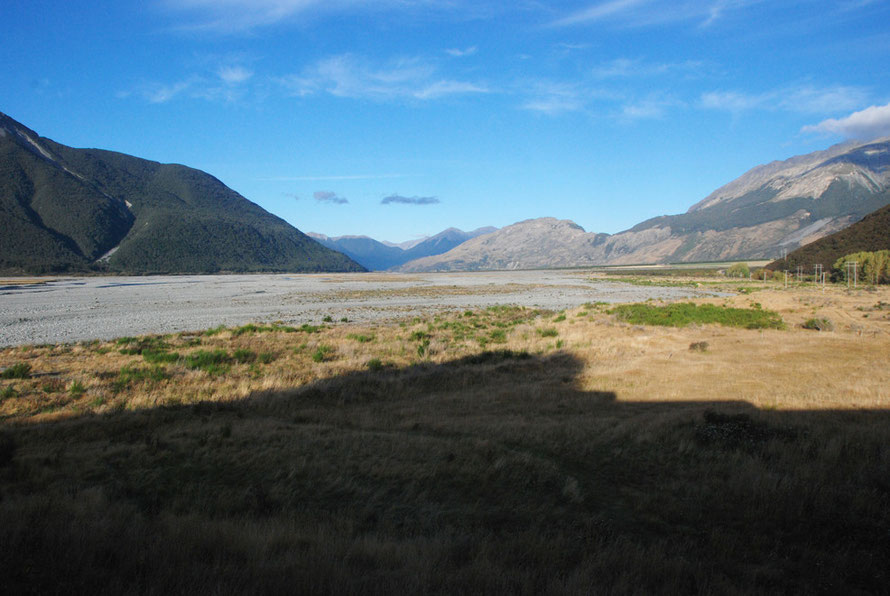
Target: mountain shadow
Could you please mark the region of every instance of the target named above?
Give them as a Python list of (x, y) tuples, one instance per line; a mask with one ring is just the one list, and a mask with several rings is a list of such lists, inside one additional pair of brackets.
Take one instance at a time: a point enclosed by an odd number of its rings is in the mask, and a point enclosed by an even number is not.
[(85, 592), (144, 593), (417, 593), (694, 593), (881, 592), (887, 584), (890, 550), (889, 411), (761, 411), (748, 404), (698, 396), (684, 402), (623, 402), (620, 395), (584, 387), (582, 361), (560, 351), (541, 355), (504, 351), (397, 369), (375, 362), (374, 368), (233, 402), (205, 402), (26, 425), (4, 425), (0, 442), (0, 560), (9, 593)]

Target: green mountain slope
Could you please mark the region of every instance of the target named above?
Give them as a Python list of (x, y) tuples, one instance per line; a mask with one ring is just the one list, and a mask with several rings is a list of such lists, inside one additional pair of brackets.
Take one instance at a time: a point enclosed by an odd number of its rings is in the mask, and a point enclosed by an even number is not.
[(814, 264), (822, 264), (826, 271), (840, 258), (846, 255), (863, 251), (871, 252), (882, 250), (890, 250), (890, 204), (866, 216), (860, 221), (838, 232), (808, 244), (788, 254), (786, 259), (779, 259), (769, 264), (767, 268), (773, 270), (796, 270), (798, 265), (803, 266), (808, 273)]
[(180, 165), (163, 164), (118, 153), (92, 149), (74, 149), (44, 138), (0, 113), (0, 219), (5, 233), (0, 236), (0, 271), (32, 273), (101, 271), (136, 274), (161, 273), (360, 271), (362, 267), (344, 255), (321, 246), (289, 224), (252, 203), (209, 174)]

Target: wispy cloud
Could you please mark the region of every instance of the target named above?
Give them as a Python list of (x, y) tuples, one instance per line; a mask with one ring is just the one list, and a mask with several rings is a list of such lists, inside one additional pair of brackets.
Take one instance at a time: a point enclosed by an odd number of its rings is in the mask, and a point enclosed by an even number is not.
[(455, 57), (465, 57), (470, 56), (476, 53), (478, 49), (475, 45), (463, 49), (459, 48), (453, 48), (444, 50), (449, 55)]
[(369, 60), (350, 54), (324, 58), (299, 74), (282, 77), (278, 80), (290, 94), (302, 97), (322, 93), (343, 97), (384, 100), (403, 99), (429, 100), (449, 95), (486, 93), (490, 90), (483, 84), (440, 77), (435, 66), (418, 58), (399, 58), (380, 65), (372, 64)]
[(609, 102), (623, 101), (628, 98), (622, 93), (596, 86), (589, 80), (569, 81), (535, 80), (518, 85), (515, 92), (527, 98), (519, 105), (521, 109), (537, 112), (548, 115), (556, 115), (587, 110), (594, 102), (604, 101)]
[(578, 111), (584, 108), (585, 102), (582, 96), (582, 89), (576, 84), (570, 82), (546, 81), (535, 81), (520, 91), (529, 97), (521, 105), (522, 109), (553, 115), (568, 112)]
[(183, 97), (194, 99), (231, 102), (243, 98), (248, 92), (247, 84), (254, 75), (253, 71), (237, 63), (226, 63), (215, 67), (211, 66), (199, 73), (194, 73), (171, 83), (152, 81), (139, 83), (133, 89), (117, 93), (118, 98), (137, 96), (151, 103), (161, 104)]
[(228, 84), (233, 85), (243, 83), (245, 82), (253, 76), (253, 72), (242, 66), (238, 65), (231, 65), (221, 67), (217, 70), (217, 74), (222, 81)]
[(334, 204), (345, 204), (349, 203), (348, 199), (338, 196), (335, 192), (329, 191), (317, 191), (313, 193), (314, 199), (319, 202)]
[(780, 110), (801, 113), (820, 114), (852, 109), (866, 102), (868, 94), (863, 88), (846, 86), (820, 87), (806, 85), (772, 90), (760, 93), (749, 93), (734, 91), (714, 91), (701, 94), (700, 107), (737, 113), (753, 110)]
[(177, 30), (224, 34), (248, 32), (259, 28), (294, 22), (301, 22), (325, 16), (353, 12), (362, 14), (377, 11), (404, 11), (410, 8), (453, 10), (455, 2), (450, 0), (362, 0), (158, 0), (156, 1), (179, 21)]
[(620, 118), (626, 121), (646, 120), (659, 119), (663, 117), (669, 108), (684, 107), (685, 103), (672, 97), (652, 96), (641, 100), (633, 101), (624, 104), (621, 109)]
[(591, 72), (598, 79), (640, 77), (671, 74), (682, 74), (695, 75), (703, 69), (704, 63), (700, 61), (690, 60), (679, 62), (647, 62), (641, 59), (618, 58), (595, 67)]
[(411, 174), (357, 174), (351, 175), (321, 175), (299, 176), (287, 176), (264, 178), (259, 179), (260, 181), (275, 182), (302, 181), (334, 181), (355, 180), (378, 179), (390, 179), (411, 177)]
[(880, 137), (890, 136), (890, 103), (880, 106), (871, 106), (867, 108), (853, 113), (843, 118), (835, 119), (826, 119), (817, 124), (803, 127), (801, 132), (810, 133), (836, 134), (849, 138), (868, 140)]
[(763, 0), (712, 0), (708, 1), (698, 0), (609, 0), (594, 4), (558, 19), (549, 24), (554, 27), (564, 27), (590, 25), (605, 22), (609, 22), (628, 27), (642, 27), (663, 25), (688, 21), (697, 21), (700, 27), (708, 27), (731, 11), (740, 10), (749, 6), (763, 2)]
[(437, 197), (420, 197), (416, 196), (412, 197), (407, 197), (395, 194), (382, 198), (381, 204), (394, 204), (428, 205), (441, 203)]

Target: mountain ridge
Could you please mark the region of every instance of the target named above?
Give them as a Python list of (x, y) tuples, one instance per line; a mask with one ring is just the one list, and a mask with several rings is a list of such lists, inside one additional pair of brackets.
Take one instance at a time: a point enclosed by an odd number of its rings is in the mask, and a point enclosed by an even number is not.
[(269, 213), (231, 189), (210, 174), (180, 164), (165, 164), (103, 149), (74, 149), (44, 137), (0, 112), (0, 216), (5, 232), (0, 239), (0, 270), (10, 273), (92, 272), (115, 273), (206, 273), (226, 271), (359, 271), (364, 269), (347, 257), (323, 247), (280, 218)]
[(331, 237), (311, 231), (308, 235), (329, 248), (340, 251), (370, 270), (386, 270), (396, 268), (407, 262), (426, 257), (441, 254), (450, 250), (468, 240), (497, 230), (497, 228), (487, 226), (466, 232), (452, 226), (435, 235), (416, 241), (398, 244), (380, 241), (364, 235), (348, 235), (336, 237)]
[[(872, 141), (842, 143), (825, 150), (755, 167), (696, 203), (685, 213), (651, 218), (615, 235), (571, 232), (566, 238), (550, 238), (529, 222), (539, 222), (546, 227), (547, 218), (518, 222), (494, 234), (502, 234), (507, 229), (519, 243), (538, 242), (540, 250), (531, 253), (517, 243), (512, 246), (505, 239), (487, 244), (475, 243), (462, 245), (459, 250), (402, 265), (402, 271), (428, 271), (487, 268), (524, 268), (651, 263), (716, 261), (772, 258), (782, 249), (792, 249), (842, 229), (890, 202), (890, 137)], [(548, 245), (561, 254), (548, 261), (543, 255)], [(566, 259), (565, 252), (574, 252), (574, 260)], [(572, 250), (564, 245), (570, 239)]]

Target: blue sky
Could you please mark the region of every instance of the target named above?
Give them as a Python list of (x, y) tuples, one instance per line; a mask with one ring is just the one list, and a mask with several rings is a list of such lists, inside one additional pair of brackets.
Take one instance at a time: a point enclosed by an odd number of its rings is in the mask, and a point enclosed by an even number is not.
[(755, 165), (824, 148), (843, 139), (890, 136), (890, 1), (643, 0), (490, 2), (462, 0), (159, 0), (103, 2), (72, 0), (6, 0), (0, 9), (4, 32), (0, 42), (0, 110), (45, 136), (74, 147), (98, 147), (203, 169), (253, 201), (301, 229), (330, 235), (365, 234), (382, 240), (403, 241), (455, 226), (466, 230), (544, 216), (572, 219), (589, 231), (615, 233), (656, 215), (679, 213)]

